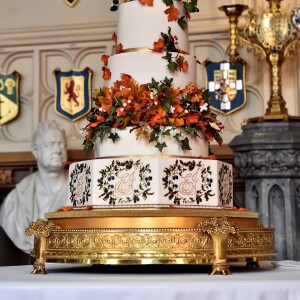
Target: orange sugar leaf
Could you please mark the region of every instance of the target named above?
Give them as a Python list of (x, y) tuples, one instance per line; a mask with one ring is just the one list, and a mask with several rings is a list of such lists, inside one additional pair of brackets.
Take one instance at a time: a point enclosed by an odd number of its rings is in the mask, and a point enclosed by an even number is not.
[(129, 87), (129, 84), (132, 79), (133, 78), (129, 75), (124, 73), (121, 73), (121, 85), (125, 87)]
[(107, 66), (109, 57), (111, 56), (107, 55), (102, 55), (101, 60), (103, 62), (104, 66)]
[(165, 45), (163, 39), (159, 38), (157, 42), (154, 42), (153, 47), (154, 47), (153, 50), (157, 52), (162, 52)]
[(164, 11), (168, 16), (168, 20), (169, 22), (173, 21), (177, 21), (179, 17), (179, 11), (174, 5), (170, 5), (169, 8)]
[(122, 52), (123, 48), (122, 44), (120, 43), (116, 45), (116, 54), (118, 54)]
[(213, 138), (211, 134), (206, 132), (203, 134), (205, 135), (205, 139), (212, 142), (213, 140)]
[(104, 80), (109, 80), (111, 77), (111, 73), (109, 68), (104, 67), (102, 68), (103, 72), (102, 77)]
[(82, 209), (85, 210), (92, 210), (93, 208), (93, 206), (89, 205), (87, 206), (83, 206)]
[(181, 54), (176, 60), (176, 62), (180, 71), (186, 72), (187, 71), (189, 67), (188, 63), (185, 59), (183, 55), (182, 57)]
[(155, 0), (139, 0), (140, 3), (144, 5), (153, 6), (153, 1)]
[(62, 207), (58, 210), (61, 211), (68, 211), (73, 210), (73, 207), (71, 206), (66, 206)]
[(187, 61), (184, 61), (182, 64), (181, 68), (183, 72), (186, 72), (188, 70), (189, 66)]
[(117, 36), (115, 32), (114, 32), (112, 36), (112, 40), (117, 44)]
[(188, 114), (186, 117), (186, 124), (188, 125), (192, 123), (197, 123), (199, 119), (199, 115), (196, 113), (192, 114)]

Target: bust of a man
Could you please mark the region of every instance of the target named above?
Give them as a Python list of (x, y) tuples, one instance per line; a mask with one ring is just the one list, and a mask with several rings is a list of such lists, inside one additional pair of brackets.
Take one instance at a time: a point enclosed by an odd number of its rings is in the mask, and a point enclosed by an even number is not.
[(0, 225), (16, 246), (25, 252), (29, 253), (33, 248), (33, 238), (25, 236), (25, 230), (28, 225), (39, 218), (44, 218), (44, 213), (58, 210), (61, 207), (66, 205), (67, 201), (67, 172), (65, 171), (63, 162), (67, 160), (67, 149), (65, 133), (63, 129), (54, 121), (48, 121), (39, 124), (32, 141), (32, 152), (37, 161), (38, 171), (24, 178), (21, 182), (17, 184), (15, 189), (11, 191), (5, 199), (1, 207), (0, 214)]

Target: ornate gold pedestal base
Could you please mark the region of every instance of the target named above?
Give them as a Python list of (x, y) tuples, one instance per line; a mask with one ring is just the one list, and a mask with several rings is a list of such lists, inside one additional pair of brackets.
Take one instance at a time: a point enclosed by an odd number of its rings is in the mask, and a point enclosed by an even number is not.
[(257, 264), (258, 260), (265, 260), (274, 259), (276, 254), (274, 247), (274, 230), (264, 227), (258, 220), (258, 214), (244, 211), (212, 209), (208, 210), (196, 209), (155, 209), (151, 210), (133, 209), (98, 209), (88, 211), (75, 211), (50, 213), (46, 214), (47, 220), (38, 220), (30, 225), (26, 230), (27, 235), (35, 234), (35, 246), (32, 255), (35, 259), (33, 274), (45, 274), (45, 262), (55, 262), (95, 264), (211, 264), (213, 269), (212, 274), (230, 274), (229, 262), (245, 262)]

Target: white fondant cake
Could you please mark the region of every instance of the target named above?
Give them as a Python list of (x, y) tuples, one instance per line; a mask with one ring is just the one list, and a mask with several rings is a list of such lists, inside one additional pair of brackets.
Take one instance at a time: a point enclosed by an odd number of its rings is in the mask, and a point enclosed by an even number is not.
[(162, 80), (166, 77), (173, 78), (173, 85), (176, 87), (186, 87), (190, 82), (195, 83), (196, 79), (196, 59), (189, 55), (180, 54), (188, 61), (189, 67), (186, 72), (172, 72), (168, 69), (166, 60), (161, 58), (166, 54), (162, 53), (144, 51), (142, 52), (135, 52), (121, 53), (110, 57), (108, 61), (108, 67), (111, 72), (111, 77), (108, 82), (108, 86), (111, 86), (115, 81), (120, 79), (120, 74), (123, 73), (128, 74), (141, 84), (151, 82), (152, 77), (153, 78), (158, 81)]
[[(180, 207), (215, 207), (231, 208), (233, 204), (233, 191), (232, 166), (216, 160), (200, 159), (209, 155), (209, 145), (207, 139), (219, 138), (219, 127), (215, 115), (209, 111), (209, 103), (204, 98), (201, 90), (195, 87), (197, 60), (188, 54), (183, 54), (181, 50), (188, 52), (187, 31), (183, 29), (176, 20), (168, 21), (167, 9), (173, 10), (180, 17), (186, 15), (181, 1), (174, 1), (171, 6), (160, 0), (149, 1), (150, 5), (143, 5), (141, 0), (122, 3), (119, 8), (119, 23), (117, 37), (112, 36), (117, 44), (115, 55), (102, 57), (104, 78), (108, 80), (108, 85), (95, 94), (95, 107), (92, 111), (86, 130), (85, 148), (96, 144), (95, 155), (96, 159), (71, 164), (69, 172), (69, 203), (74, 206), (91, 205), (98, 207), (168, 207), (172, 205)], [(162, 42), (161, 32), (168, 33)], [(138, 129), (140, 137), (146, 135), (147, 139), (136, 137)], [(172, 134), (167, 134), (168, 128), (172, 128)], [(103, 138), (95, 141), (97, 136)], [(179, 131), (173, 133), (174, 128)]]
[[(208, 143), (200, 132), (198, 134), (203, 138), (195, 137), (189, 137), (189, 144), (192, 150), (187, 150), (183, 151), (180, 147), (177, 141), (171, 136), (165, 136), (164, 140), (168, 146), (161, 152), (155, 146), (154, 148), (154, 143), (151, 143), (147, 140), (142, 138), (136, 139), (135, 131), (130, 132), (131, 128), (127, 128), (125, 129), (117, 131), (120, 138), (113, 143), (110, 139), (106, 139), (102, 140), (98, 139), (96, 143), (95, 153), (95, 157), (101, 158), (119, 156), (136, 156), (141, 155), (146, 156), (150, 156), (157, 155), (155, 156), (170, 155), (180, 157), (186, 156), (195, 158), (204, 157), (208, 157)], [(184, 137), (188, 136), (183, 134), (183, 138)]]
[[(141, 5), (138, 1), (134, 1), (127, 3), (121, 4), (118, 11), (118, 30), (117, 28), (118, 43), (123, 44), (123, 49), (142, 48), (144, 47), (152, 49), (153, 47), (153, 42), (158, 40), (161, 36), (161, 32), (167, 33), (169, 26), (171, 29), (172, 34), (178, 38), (178, 48), (186, 52), (189, 51), (187, 31), (181, 28), (177, 22), (168, 22), (167, 15), (163, 12), (168, 8), (162, 0), (155, 0), (152, 8), (145, 5)], [(183, 6), (175, 1), (174, 6), (179, 9), (180, 16), (185, 16)]]
[(210, 160), (170, 158), (121, 158), (117, 159), (97, 159), (75, 163), (70, 166), (70, 173), (69, 194), (70, 204), (74, 206), (86, 205), (90, 205), (102, 207), (124, 207), (128, 206), (143, 207), (164, 207), (175, 206), (184, 207), (188, 206), (199, 207), (224, 207), (228, 208), (232, 207), (232, 185), (232, 172), (231, 165), (215, 160)]

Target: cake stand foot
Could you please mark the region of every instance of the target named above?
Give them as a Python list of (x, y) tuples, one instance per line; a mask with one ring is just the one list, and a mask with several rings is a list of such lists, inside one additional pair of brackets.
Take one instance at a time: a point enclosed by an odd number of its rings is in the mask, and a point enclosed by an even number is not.
[(33, 266), (34, 268), (32, 272), (31, 273), (32, 275), (39, 274), (45, 275), (46, 273), (45, 268), (45, 264), (43, 263), (41, 263), (37, 262), (39, 263), (34, 263)]
[(213, 270), (211, 274), (209, 275), (230, 275), (232, 274), (229, 268), (229, 265), (225, 264), (214, 264), (213, 266)]

